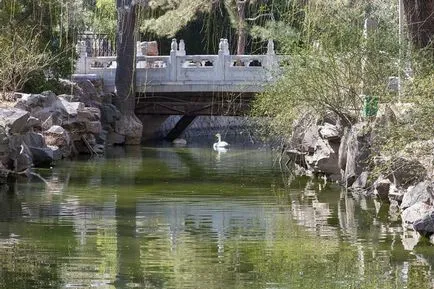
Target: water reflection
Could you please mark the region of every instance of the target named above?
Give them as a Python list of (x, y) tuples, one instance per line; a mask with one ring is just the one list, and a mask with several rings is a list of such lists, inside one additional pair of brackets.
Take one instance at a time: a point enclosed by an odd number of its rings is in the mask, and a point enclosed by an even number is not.
[(35, 180), (28, 183), (18, 183), (8, 191), (0, 193), (0, 288), (46, 288), (50, 287), (71, 288), (275, 288), (405, 288), (431, 288), (434, 257), (431, 246), (419, 242), (414, 251), (406, 250), (407, 234), (396, 220), (390, 217), (388, 206), (345, 192), (331, 184), (309, 178), (297, 178), (284, 187), (280, 173), (273, 165), (273, 159), (269, 152), (230, 150), (218, 161), (212, 149), (164, 148), (150, 148), (123, 150), (115, 147), (105, 158), (64, 163), (53, 169), (38, 172), (47, 182)]

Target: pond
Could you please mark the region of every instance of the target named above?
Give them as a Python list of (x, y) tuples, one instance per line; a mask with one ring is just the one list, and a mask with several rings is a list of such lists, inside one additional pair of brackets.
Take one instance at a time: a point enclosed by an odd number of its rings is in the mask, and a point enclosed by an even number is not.
[(418, 241), (411, 234), (403, 230), (397, 214), (385, 204), (351, 195), (335, 184), (326, 183), (323, 179), (295, 178), (281, 171), (273, 153), (267, 150), (235, 149), (218, 153), (209, 148), (134, 147), (128, 149), (114, 148), (101, 159), (65, 161), (52, 168), (38, 171), (43, 180), (38, 178), (19, 182), (0, 194), (0, 288), (297, 288), (433, 288), (434, 251), (432, 246), (422, 241), (415, 246), (408, 243)]

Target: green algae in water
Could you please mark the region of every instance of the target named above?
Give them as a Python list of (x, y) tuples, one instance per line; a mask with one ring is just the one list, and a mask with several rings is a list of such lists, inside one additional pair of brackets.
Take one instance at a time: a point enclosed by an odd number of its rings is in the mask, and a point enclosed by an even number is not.
[(286, 288), (432, 288), (432, 245), (421, 243), (412, 251), (404, 250), (400, 224), (390, 220), (383, 210), (378, 212), (371, 200), (357, 200), (343, 193), (336, 186), (305, 178), (295, 179), (289, 188), (285, 185), (286, 179), (273, 164), (273, 156), (268, 152), (234, 150), (219, 156), (209, 149), (162, 149), (147, 148), (122, 155), (87, 161), (66, 162), (53, 169), (39, 172), (49, 183), (33, 182), (16, 185), (12, 194), (2, 194), (0, 217), (0, 288)]

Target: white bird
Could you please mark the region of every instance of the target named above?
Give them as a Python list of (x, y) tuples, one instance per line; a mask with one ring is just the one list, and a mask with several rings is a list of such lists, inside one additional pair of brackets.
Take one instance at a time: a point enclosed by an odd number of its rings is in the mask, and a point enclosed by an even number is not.
[(218, 134), (214, 135), (218, 138), (218, 142), (214, 143), (213, 145), (213, 149), (216, 150), (220, 148), (220, 149), (223, 148), (228, 148), (229, 146), (230, 145), (226, 142), (221, 140), (221, 136), (220, 133), (216, 133)]

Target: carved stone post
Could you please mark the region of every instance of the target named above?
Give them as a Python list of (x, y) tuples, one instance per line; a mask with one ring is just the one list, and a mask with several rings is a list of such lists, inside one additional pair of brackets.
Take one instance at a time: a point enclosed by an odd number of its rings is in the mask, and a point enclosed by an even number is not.
[(224, 49), (224, 54), (226, 55), (230, 55), (229, 46), (228, 40), (227, 39), (223, 39), (224, 47), (223, 45)]
[(225, 71), (225, 45), (224, 40), (225, 39), (221, 38), (219, 44), (218, 59), (216, 65), (216, 72), (217, 70), (216, 80), (218, 80), (223, 81), (224, 79)]
[(137, 41), (136, 48), (136, 56), (143, 56), (141, 45), (141, 42), (139, 41)]
[(184, 56), (186, 55), (185, 44), (184, 40), (182, 38), (179, 43), (177, 55), (180, 56)]
[(267, 45), (267, 50), (266, 61), (265, 66), (267, 70), (267, 78), (270, 79), (272, 78), (272, 71), (277, 68), (277, 64), (278, 65), (276, 60), (274, 46), (274, 41), (271, 39), (269, 39)]
[(169, 63), (170, 67), (169, 69), (170, 73), (169, 79), (170, 77), (170, 81), (176, 82), (177, 74), (177, 57), (176, 59), (178, 47), (177, 40), (174, 38), (171, 43), (170, 59)]
[(87, 72), (87, 63), (86, 59), (87, 57), (86, 46), (86, 42), (84, 41), (78, 41), (77, 46), (76, 44), (76, 49), (79, 56), (77, 61), (76, 66), (75, 72), (78, 74), (86, 74)]

